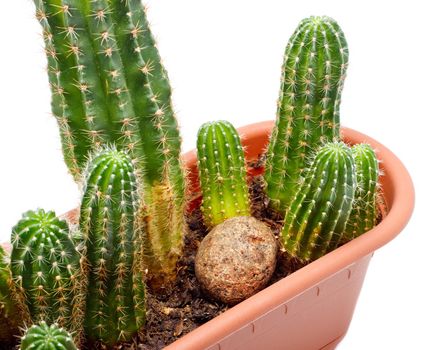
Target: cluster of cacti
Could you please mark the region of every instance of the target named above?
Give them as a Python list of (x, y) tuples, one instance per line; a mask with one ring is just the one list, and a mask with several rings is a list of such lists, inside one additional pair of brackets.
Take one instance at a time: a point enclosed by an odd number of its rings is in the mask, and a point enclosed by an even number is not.
[(73, 331), (80, 329), (81, 319), (77, 313), (78, 309), (76, 304), (81, 285), (80, 272), (80, 256), (71, 238), (68, 225), (65, 221), (58, 218), (54, 212), (39, 210), (26, 212), (23, 217), (13, 229), (12, 234), (11, 271), (16, 290), (26, 314), (26, 318), (34, 322), (45, 320), (50, 323), (55, 322)]
[[(328, 17), (310, 17), (301, 21), (288, 43), (282, 70), (281, 87), (276, 123), (272, 132), (267, 152), (265, 171), (266, 192), (272, 208), (285, 215), (281, 236), (282, 244), (289, 254), (305, 261), (315, 259), (330, 251), (343, 241), (353, 238), (372, 228), (377, 221), (376, 204), (378, 173), (377, 159), (369, 145), (358, 145), (351, 149), (340, 141), (340, 100), (348, 62), (348, 51), (343, 32), (335, 21)], [(198, 164), (203, 197), (202, 208), (204, 220), (208, 226), (213, 226), (232, 216), (249, 215), (246, 184), (246, 170), (234, 156), (229, 139), (238, 140), (237, 132), (224, 130), (222, 122), (206, 123), (199, 131), (197, 144)], [(224, 169), (235, 169), (238, 176), (226, 173)], [(243, 156), (241, 145), (237, 144), (240, 156)], [(236, 211), (242, 204), (246, 211)]]
[(45, 321), (41, 321), (40, 323), (33, 325), (29, 328), (21, 339), (20, 350), (77, 350), (70, 333), (68, 333), (65, 329), (61, 328), (56, 324), (48, 325)]
[(96, 154), (88, 166), (85, 188), (80, 210), (80, 229), (83, 236), (84, 245), (84, 268), (87, 279), (87, 290), (84, 328), (88, 338), (94, 340), (101, 340), (104, 344), (112, 345), (119, 341), (128, 341), (143, 326), (145, 319), (145, 276), (142, 264), (142, 241), (137, 226), (139, 202), (138, 185), (132, 161), (125, 152), (114, 149), (107, 149)]
[(301, 178), (309, 162), (310, 155), (323, 143), (339, 140), (340, 126), (339, 114), (340, 100), (348, 62), (348, 51), (343, 32), (335, 21), (328, 17), (310, 17), (301, 21), (295, 32), (291, 37), (287, 46), (282, 70), (281, 89), (275, 126), (273, 130), (267, 152), (267, 160), (265, 178), (267, 186), (266, 191), (273, 207), (284, 214), (301, 183)]
[(341, 240), (351, 211), (356, 184), (354, 159), (350, 148), (341, 142), (327, 143), (319, 149), (312, 164), (306, 173), (302, 184), (296, 192), (286, 213), (281, 234), (281, 239), (285, 248), (289, 254), (305, 261), (316, 259), (337, 247)]
[[(18, 327), (29, 327), (21, 342), (21, 350), (72, 350), (81, 345), (83, 338), (110, 346), (132, 339), (146, 325), (146, 283), (159, 291), (171, 285), (176, 276), (177, 262), (182, 253), (185, 224), (185, 176), (180, 159), (180, 135), (171, 103), (171, 90), (140, 0), (35, 0), (38, 19), (42, 26), (48, 64), (48, 72), (52, 95), (52, 110), (59, 124), (65, 161), (70, 171), (83, 190), (78, 226), (73, 229), (53, 212), (40, 209), (27, 212), (13, 229), (10, 264), (0, 246), (0, 341), (9, 341), (19, 333)], [(379, 168), (375, 153), (368, 145), (348, 146), (340, 141), (339, 109), (348, 56), (344, 35), (335, 21), (326, 17), (311, 17), (302, 21), (287, 45), (282, 74), (281, 91), (276, 122), (267, 152), (265, 171), (266, 191), (273, 209), (285, 214), (280, 241), (290, 255), (305, 261), (316, 259), (346, 241), (372, 228), (376, 223)], [(251, 215), (244, 151), (238, 133), (228, 121), (205, 123), (198, 132), (197, 147), (199, 176), (202, 192), (202, 211), (205, 224), (211, 228), (230, 218)]]
[(201, 208), (203, 213), (205, 223), (210, 227), (215, 226), (229, 218), (237, 216), (246, 216), (250, 215), (250, 207), (244, 154), (239, 135), (231, 123), (224, 121), (218, 121), (203, 124), (199, 130), (197, 140), (197, 152), (199, 176), (202, 190), (202, 204)]
[(176, 262), (181, 254), (184, 229), (184, 176), (180, 160), (180, 148), (181, 142), (177, 122), (171, 104), (171, 89), (145, 15), (145, 9), (140, 0), (34, 0), (37, 10), (37, 17), (42, 25), (48, 62), (48, 71), (52, 94), (52, 110), (60, 128), (64, 157), (70, 171), (76, 180), (80, 180), (89, 155), (105, 144), (114, 144), (119, 149), (131, 150), (142, 183), (144, 232), (148, 240), (147, 251), (149, 276), (165, 276), (163, 283), (174, 279)]

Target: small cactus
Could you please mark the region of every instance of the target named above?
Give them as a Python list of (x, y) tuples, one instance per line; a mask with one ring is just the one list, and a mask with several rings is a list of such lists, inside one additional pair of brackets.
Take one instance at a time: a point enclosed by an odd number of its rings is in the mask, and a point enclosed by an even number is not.
[(355, 159), (357, 187), (356, 188), (354, 204), (346, 227), (345, 240), (350, 240), (370, 230), (376, 225), (377, 215), (377, 201), (379, 173), (379, 164), (375, 153), (371, 146), (367, 144), (358, 144), (352, 147), (352, 153)]
[(80, 213), (79, 223), (84, 242), (84, 273), (87, 277), (87, 290), (85, 322), (84, 326), (87, 337), (94, 341), (98, 340), (110, 346), (114, 345), (119, 341), (129, 341), (138, 330), (144, 325), (145, 317), (145, 277), (141, 261), (142, 245), (141, 238), (136, 228), (137, 214), (139, 202), (138, 195), (138, 186), (131, 158), (123, 151), (118, 151), (113, 148), (100, 150), (89, 162)]
[(9, 344), (13, 342), (15, 335), (19, 333), (18, 327), (20, 322), (21, 322), (14, 298), (15, 292), (13, 286), (11, 273), (6, 253), (0, 245), (0, 344)]
[(145, 14), (145, 9), (140, 0), (83, 0), (34, 0), (38, 19), (42, 26), (48, 62), (48, 72), (52, 93), (52, 111), (59, 124), (65, 161), (75, 179), (79, 182), (89, 154), (106, 144), (115, 144), (118, 149), (132, 150), (135, 164), (140, 173), (144, 206), (141, 215), (144, 222), (145, 235), (150, 243), (146, 251), (149, 279), (163, 278), (158, 283), (165, 285), (175, 278), (176, 264), (182, 252), (185, 223), (184, 219), (185, 193), (184, 174), (180, 158), (181, 141), (176, 118), (172, 108), (171, 97), (172, 92)]
[(66, 222), (58, 218), (54, 212), (39, 209), (35, 211), (28, 211), (13, 229), (11, 240), (13, 246), (11, 256), (11, 270), (15, 286), (29, 318), (34, 322), (45, 320), (51, 323), (56, 322), (72, 331), (80, 330), (81, 320), (79, 310), (76, 306), (76, 298), (80, 291), (80, 255), (77, 251), (69, 233), (69, 228)]
[(295, 195), (286, 213), (283, 227), (281, 233), (281, 239), (284, 247), (290, 255), (304, 261), (314, 260), (336, 248), (344, 233), (346, 223), (352, 208), (356, 183), (354, 160), (350, 148), (340, 141), (326, 144), (320, 148), (313, 161), (300, 188)]
[(205, 223), (211, 228), (228, 219), (237, 216), (250, 216), (250, 208), (245, 161), (243, 149), (241, 145), (240, 138), (236, 130), (231, 123), (224, 121), (218, 121), (203, 124), (199, 130), (197, 141), (198, 167), (200, 175), (201, 188), (203, 196), (201, 209), (203, 213)]
[(275, 126), (273, 130), (267, 152), (265, 179), (267, 186), (266, 190), (272, 206), (280, 212), (284, 212), (290, 204), (291, 199), (299, 187), (303, 170), (308, 166), (309, 155), (325, 142), (338, 141), (340, 137), (339, 131), (340, 125), (339, 111), (341, 94), (348, 64), (348, 49), (344, 35), (338, 24), (330, 17), (310, 17), (301, 21), (295, 32), (291, 37), (286, 48), (281, 80), (281, 89)]
[(45, 321), (41, 321), (39, 324), (31, 326), (26, 332), (24, 336), (21, 339), (20, 350), (77, 350), (72, 337), (65, 329), (61, 328), (56, 324), (48, 326)]

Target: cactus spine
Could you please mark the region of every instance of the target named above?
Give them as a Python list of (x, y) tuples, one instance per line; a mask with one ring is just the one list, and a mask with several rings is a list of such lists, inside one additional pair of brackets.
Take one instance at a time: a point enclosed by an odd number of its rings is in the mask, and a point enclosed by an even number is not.
[(52, 109), (60, 128), (65, 161), (76, 180), (80, 179), (89, 154), (104, 144), (115, 144), (118, 149), (133, 150), (136, 166), (140, 170), (144, 205), (143, 219), (146, 223), (148, 268), (151, 276), (165, 276), (164, 281), (174, 279), (176, 262), (181, 254), (184, 234), (184, 175), (180, 159), (181, 142), (177, 122), (171, 104), (171, 88), (147, 21), (144, 8), (140, 0), (35, 0), (38, 18), (43, 28), (48, 64), (49, 79), (52, 91)]
[(250, 209), (244, 153), (241, 145), (240, 138), (236, 130), (232, 124), (226, 121), (217, 121), (203, 124), (199, 130), (197, 141), (198, 165), (203, 196), (201, 209), (207, 226), (211, 227), (215, 226), (229, 218), (237, 216), (246, 216), (250, 215)]
[(355, 194), (355, 198), (352, 211), (346, 227), (345, 240), (350, 240), (370, 230), (376, 225), (377, 215), (377, 199), (379, 172), (379, 164), (375, 153), (371, 146), (367, 144), (358, 144), (352, 147), (352, 152), (355, 160), (357, 185)]
[(343, 235), (352, 206), (356, 184), (354, 160), (350, 148), (340, 141), (326, 144), (320, 148), (300, 187), (287, 211), (281, 234), (281, 238), (283, 245), (290, 255), (305, 261), (314, 260), (336, 248)]
[(1, 245), (0, 247), (0, 344), (5, 344), (13, 342), (15, 334), (18, 334), (18, 328), (20, 321), (20, 315), (18, 312), (14, 298), (15, 292), (13, 286), (11, 273), (8, 261), (7, 260), (7, 256)]
[(66, 222), (57, 218), (55, 212), (39, 210), (26, 212), (21, 219), (13, 229), (11, 240), (13, 246), (11, 256), (11, 270), (15, 286), (29, 318), (34, 322), (45, 320), (52, 322), (56, 322), (72, 331), (78, 332), (82, 321), (76, 304), (77, 296), (80, 292), (80, 255), (77, 251), (69, 233), (69, 229)]
[(301, 21), (295, 32), (291, 37), (285, 52), (285, 57), (282, 71), (280, 95), (275, 126), (272, 133), (267, 153), (265, 180), (267, 184), (267, 193), (271, 201), (272, 206), (283, 213), (290, 204), (291, 199), (298, 189), (302, 173), (308, 164), (308, 156), (322, 144), (326, 142), (337, 141), (340, 137), (339, 133), (340, 123), (339, 114), (340, 100), (348, 62), (348, 48), (342, 31), (338, 25), (333, 19), (326, 17), (310, 17)]
[(93, 341), (99, 340), (110, 346), (120, 341), (128, 341), (143, 326), (145, 319), (145, 298), (144, 275), (141, 258), (142, 248), (141, 238), (136, 228), (137, 214), (139, 202), (138, 197), (138, 186), (132, 162), (128, 155), (123, 151), (118, 151), (113, 148), (100, 150), (89, 163), (80, 213), (80, 227), (85, 245), (84, 252), (85, 258), (84, 267), (87, 278), (87, 289), (85, 327), (86, 335)]
[(57, 324), (47, 325), (46, 321), (41, 321), (38, 325), (34, 325), (29, 328), (21, 340), (20, 350), (77, 350), (77, 349), (70, 334), (62, 328), (59, 328)]

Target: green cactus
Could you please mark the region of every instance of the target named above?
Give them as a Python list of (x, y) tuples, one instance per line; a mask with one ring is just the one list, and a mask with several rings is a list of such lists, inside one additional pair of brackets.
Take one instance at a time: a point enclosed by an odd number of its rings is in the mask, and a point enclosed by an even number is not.
[(57, 218), (55, 212), (39, 209), (35, 211), (28, 211), (13, 229), (11, 240), (13, 246), (11, 256), (11, 268), (13, 280), (23, 307), (29, 318), (34, 322), (45, 320), (58, 323), (71, 331), (79, 332), (82, 320), (80, 310), (77, 306), (81, 286), (80, 271), (80, 255), (77, 251), (69, 233), (69, 228), (66, 222)]
[(347, 224), (344, 240), (350, 240), (370, 230), (376, 225), (377, 215), (377, 200), (379, 172), (379, 165), (375, 152), (371, 146), (367, 144), (358, 144), (352, 147), (352, 153), (355, 160), (357, 188), (356, 186), (355, 198), (352, 211)]
[(7, 260), (7, 256), (2, 246), (0, 246), (0, 344), (11, 344), (14, 340), (14, 336), (19, 333), (19, 325), (22, 320), (18, 311), (14, 298), (15, 292), (13, 286), (11, 273), (9, 263)]
[(41, 321), (39, 324), (31, 326), (26, 332), (24, 336), (21, 339), (21, 343), (20, 350), (77, 350), (72, 337), (65, 329), (61, 328), (56, 324), (50, 325), (49, 327), (45, 321)]
[(352, 207), (356, 185), (355, 164), (350, 148), (341, 142), (330, 142), (320, 148), (313, 161), (300, 188), (295, 195), (286, 213), (283, 227), (281, 233), (281, 239), (284, 247), (291, 256), (297, 257), (303, 261), (314, 260), (336, 248), (344, 233), (346, 223), (349, 217)]
[(87, 287), (86, 310), (84, 326), (86, 335), (93, 341), (100, 341), (110, 346), (120, 341), (128, 341), (144, 325), (145, 317), (145, 275), (142, 263), (142, 244), (140, 235), (136, 227), (139, 203), (138, 194), (138, 186), (131, 158), (123, 151), (118, 151), (113, 148), (106, 148), (97, 153), (89, 163), (81, 206), (79, 223), (84, 242), (84, 272), (87, 276)]
[(265, 179), (267, 186), (266, 190), (272, 206), (280, 212), (284, 212), (290, 204), (291, 199), (299, 187), (303, 170), (307, 167), (308, 156), (322, 144), (326, 142), (336, 141), (340, 139), (340, 121), (339, 114), (340, 100), (348, 62), (348, 50), (344, 34), (338, 25), (333, 19), (326, 17), (310, 17), (301, 21), (295, 32), (291, 37), (285, 52), (285, 57), (282, 70), (281, 89), (275, 126), (273, 130), (267, 152)]
[(65, 161), (76, 180), (80, 179), (89, 154), (104, 144), (115, 144), (118, 149), (128, 149), (133, 151), (135, 164), (141, 175), (144, 209), (142, 214), (149, 246), (146, 253), (150, 278), (163, 275), (163, 284), (174, 279), (176, 263), (182, 251), (185, 224), (184, 219), (184, 174), (180, 159), (181, 142), (177, 122), (171, 104), (171, 89), (146, 18), (145, 10), (140, 0), (35, 0), (37, 17), (42, 25), (47, 55), (49, 79), (52, 91), (52, 110), (59, 123)]
[(244, 154), (239, 135), (233, 125), (226, 121), (217, 121), (203, 124), (198, 132), (197, 144), (198, 166), (200, 176), (201, 188), (203, 195), (202, 204), (201, 208), (203, 213), (205, 223), (211, 228), (232, 217), (239, 216), (250, 216), (250, 208), (245, 161)]

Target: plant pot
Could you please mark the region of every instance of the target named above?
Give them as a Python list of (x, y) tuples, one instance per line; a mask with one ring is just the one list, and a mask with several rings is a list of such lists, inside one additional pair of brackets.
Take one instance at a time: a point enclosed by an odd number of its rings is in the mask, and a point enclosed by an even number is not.
[[(389, 210), (380, 224), (368, 232), (277, 282), (237, 305), (166, 347), (166, 350), (282, 350), (286, 349), (303, 350), (327, 350), (334, 349), (344, 336), (349, 326), (370, 260), (375, 250), (392, 240), (405, 226), (411, 215), (414, 204), (414, 191), (411, 179), (407, 171), (398, 158), (384, 146), (367, 136), (347, 128), (342, 128), (345, 141), (351, 144), (365, 142), (371, 144), (378, 152), (384, 174), (381, 178), (384, 197)], [(267, 121), (246, 126), (239, 129), (245, 149), (247, 160), (256, 160), (266, 147), (269, 134), (273, 126), (273, 121)], [(200, 204), (198, 175), (195, 150), (184, 154), (184, 161), (189, 171), (190, 189), (193, 198), (189, 205), (191, 209)], [(74, 209), (62, 216), (71, 222), (77, 222), (78, 210)], [(10, 243), (4, 243), (5, 248), (10, 250)], [(257, 174), (251, 169), (251, 175)]]
[[(237, 305), (166, 347), (165, 350), (211, 350), (272, 349), (319, 350), (334, 349), (344, 336), (350, 324), (354, 309), (363, 283), (367, 268), (374, 251), (388, 242), (401, 232), (410, 218), (414, 204), (414, 191), (411, 179), (407, 171), (398, 158), (384, 146), (367, 136), (350, 129), (342, 128), (345, 141), (351, 144), (366, 142), (373, 146), (382, 160), (381, 166), (385, 175), (381, 177), (382, 186), (386, 204), (389, 209), (381, 223), (368, 232), (277, 282)], [(246, 152), (247, 161), (257, 159), (266, 147), (273, 122), (267, 121), (246, 126), (239, 129)], [(195, 152), (191, 151), (183, 156), (189, 171), (191, 189), (194, 193), (199, 191), (198, 177)], [(191, 207), (198, 204), (198, 198), (191, 203)]]

